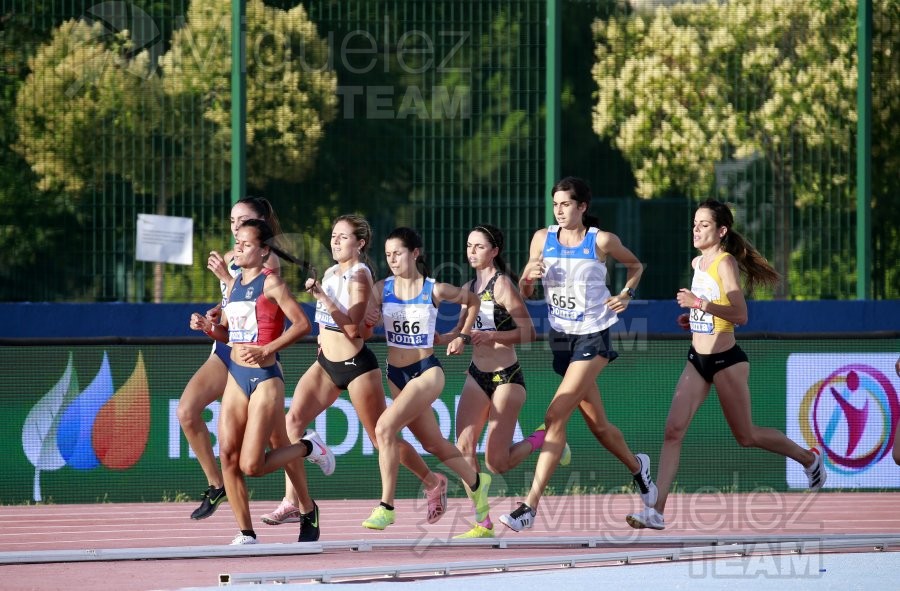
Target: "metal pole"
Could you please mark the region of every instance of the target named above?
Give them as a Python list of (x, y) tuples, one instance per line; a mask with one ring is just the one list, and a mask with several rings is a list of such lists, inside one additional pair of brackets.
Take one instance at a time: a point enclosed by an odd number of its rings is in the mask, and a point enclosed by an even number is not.
[(231, 41), (232, 56), (231, 75), (232, 102), (231, 109), (231, 202), (234, 204), (245, 197), (246, 185), (246, 47), (245, 39), (246, 35), (246, 10), (244, 0), (232, 0)]
[(856, 226), (857, 274), (856, 295), (859, 300), (871, 299), (871, 139), (872, 85), (872, 38), (873, 16), (871, 0), (858, 0), (858, 76), (857, 99), (858, 120), (857, 129), (857, 222)]
[(548, 225), (554, 223), (552, 203), (549, 197), (553, 186), (559, 178), (560, 168), (561, 127), (560, 123), (561, 115), (561, 15), (560, 0), (547, 0), (546, 5), (547, 40), (546, 45), (546, 70), (545, 167), (545, 189), (544, 193), (545, 213), (545, 221)]

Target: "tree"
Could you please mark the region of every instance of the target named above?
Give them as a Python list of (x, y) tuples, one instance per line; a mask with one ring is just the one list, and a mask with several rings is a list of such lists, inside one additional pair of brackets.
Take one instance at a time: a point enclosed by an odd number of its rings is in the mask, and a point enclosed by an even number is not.
[[(808, 280), (789, 285), (789, 279), (809, 278), (810, 270), (790, 267), (798, 246), (814, 252), (816, 244), (801, 245), (793, 233), (793, 213), (815, 207), (840, 218), (853, 210), (853, 186), (847, 164), (851, 159), (856, 121), (855, 105), (856, 89), (855, 2), (818, 2), (755, 0), (658, 7), (651, 15), (640, 13), (595, 22), (596, 60), (593, 72), (599, 88), (594, 114), (594, 131), (612, 140), (634, 167), (638, 195), (646, 199), (675, 192), (699, 197), (715, 191), (715, 164), (727, 160), (748, 161), (761, 157), (772, 179), (770, 199), (774, 265), (785, 279), (775, 296), (822, 296), (805, 292)], [(831, 235), (840, 245), (843, 261), (852, 260), (852, 246), (848, 236)], [(876, 2), (881, 9), (892, 2)]]
[[(302, 5), (286, 10), (268, 7), (260, 0), (247, 2), (247, 172), (249, 186), (261, 188), (270, 178), (296, 182), (305, 178), (313, 167), (326, 123), (335, 117), (337, 104), (336, 77), (333, 71), (317, 64), (327, 64), (328, 47), (318, 36)], [(216, 0), (193, 0), (187, 14), (187, 26), (174, 32), (171, 50), (160, 60), (164, 92), (173, 105), (187, 104), (195, 106), (204, 123), (211, 124), (210, 140), (216, 148), (224, 146), (223, 158), (230, 163), (231, 113), (231, 16), (230, 3)]]
[[(171, 198), (185, 194), (220, 195), (229, 178), (230, 142), (230, 4), (211, 0), (193, 0), (184, 26), (174, 33), (171, 49), (155, 64), (150, 53), (135, 46), (127, 29), (110, 31), (107, 22), (65, 21), (30, 62), (31, 73), (17, 97), (17, 122), (20, 132), (16, 148), (37, 175), (39, 189), (57, 189), (80, 196), (89, 185), (101, 187), (112, 179), (125, 179), (136, 193), (155, 196), (154, 213), (165, 214)], [(286, 11), (270, 8), (258, 0), (247, 3), (248, 75), (248, 181), (259, 187), (269, 178), (302, 179), (312, 168), (325, 123), (336, 113), (336, 80), (333, 72), (306, 69), (300, 52), (320, 55), (327, 51), (301, 5)], [(162, 299), (162, 265), (155, 268), (154, 301)]]

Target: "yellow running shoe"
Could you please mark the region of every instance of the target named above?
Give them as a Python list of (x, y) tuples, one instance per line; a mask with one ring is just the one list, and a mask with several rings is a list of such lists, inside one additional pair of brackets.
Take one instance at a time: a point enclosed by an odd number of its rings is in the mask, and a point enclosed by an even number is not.
[(488, 493), (492, 478), (490, 474), (484, 473), (479, 473), (479, 487), (475, 492), (466, 487), (467, 494), (475, 506), (476, 514), (475, 522), (483, 522), (487, 517), (490, 509)]
[(372, 512), (368, 519), (362, 522), (362, 526), (369, 529), (379, 530), (383, 530), (387, 527), (395, 522), (395, 511), (387, 509), (379, 504)]
[(456, 536), (452, 539), (488, 538), (494, 538), (494, 532), (493, 528), (488, 528), (476, 523), (471, 529), (464, 533)]
[[(572, 459), (572, 453), (569, 445), (566, 443), (559, 462), (559, 466), (566, 466), (570, 464)], [(534, 431), (541, 431), (546, 430), (545, 424), (543, 423), (537, 427)]]

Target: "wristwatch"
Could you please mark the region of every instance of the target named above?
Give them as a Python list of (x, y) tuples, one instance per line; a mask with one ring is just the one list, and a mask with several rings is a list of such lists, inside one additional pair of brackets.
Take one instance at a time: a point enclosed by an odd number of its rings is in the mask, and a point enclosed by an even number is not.
[(630, 288), (624, 288), (621, 293), (622, 294), (626, 294), (629, 298), (630, 299), (634, 299), (635, 295), (635, 293), (634, 289)]
[(460, 333), (458, 336), (463, 340), (464, 344), (471, 344), (471, 335), (469, 334)]

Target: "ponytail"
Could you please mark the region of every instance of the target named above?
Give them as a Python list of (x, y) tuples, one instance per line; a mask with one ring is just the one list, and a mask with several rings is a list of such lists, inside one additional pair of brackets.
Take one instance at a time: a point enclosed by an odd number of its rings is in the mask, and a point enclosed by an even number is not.
[(303, 272), (314, 277), (316, 272), (315, 268), (307, 261), (298, 258), (289, 253), (278, 245), (277, 238), (272, 228), (267, 221), (260, 219), (246, 219), (238, 228), (249, 227), (255, 228), (257, 232), (257, 237), (260, 243), (268, 247), (270, 251), (280, 258), (296, 265), (300, 266)]
[(721, 245), (724, 251), (735, 257), (741, 271), (746, 277), (746, 291), (752, 294), (756, 287), (763, 285), (773, 286), (781, 277), (756, 248), (738, 232), (733, 229), (734, 219), (730, 208), (725, 204), (713, 199), (709, 199), (699, 204), (698, 209), (705, 208), (710, 210), (717, 227), (725, 227), (727, 231), (721, 240)]
[(429, 277), (431, 275), (431, 271), (429, 266), (424, 255), (420, 254), (416, 259), (416, 267), (417, 271), (425, 277)]

